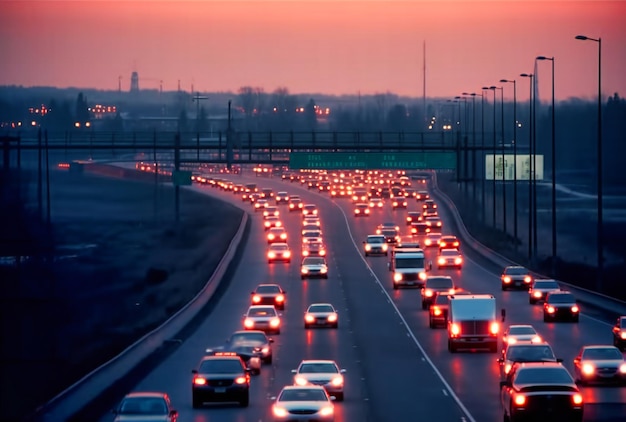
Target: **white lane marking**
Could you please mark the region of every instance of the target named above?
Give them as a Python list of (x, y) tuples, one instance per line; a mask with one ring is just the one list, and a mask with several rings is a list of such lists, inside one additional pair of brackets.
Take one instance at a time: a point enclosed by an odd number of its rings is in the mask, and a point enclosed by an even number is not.
[(448, 392), (444, 389), (442, 391), (445, 396), (448, 396)]
[(445, 388), (461, 409), (465, 414), (470, 422), (476, 422), (476, 421), (447, 382), (441, 373), (426, 352), (411, 330), (405, 319), (387, 292), (383, 285), (369, 265), (366, 259), (364, 258), (359, 249), (352, 233), (349, 222), (345, 213), (339, 205), (333, 202), (334, 205), (339, 209), (343, 216), (352, 242), (360, 257), (376, 281), (380, 286), (383, 292), (387, 297), (388, 301), (399, 316), (407, 330), (410, 337), (415, 343), (426, 360), (431, 366), (442, 382)]

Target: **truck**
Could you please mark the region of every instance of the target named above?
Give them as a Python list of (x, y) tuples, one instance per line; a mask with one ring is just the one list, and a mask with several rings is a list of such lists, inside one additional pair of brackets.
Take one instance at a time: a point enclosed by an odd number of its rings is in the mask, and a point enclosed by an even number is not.
[[(448, 299), (449, 303), (448, 322), (448, 351), (454, 353), (459, 349), (487, 349), (493, 353), (497, 352), (498, 346), (498, 337), (500, 330), (500, 322), (497, 318), (496, 311), (496, 300), (494, 296), (489, 294), (473, 294), (469, 295), (450, 295)], [(501, 323), (505, 318), (504, 308), (501, 312)]]
[(394, 289), (398, 289), (401, 287), (413, 287), (421, 289), (424, 285), (426, 278), (426, 274), (425, 255), (423, 249), (417, 248), (400, 247), (392, 249), (391, 258), (388, 264), (389, 271), (392, 272), (392, 284)]

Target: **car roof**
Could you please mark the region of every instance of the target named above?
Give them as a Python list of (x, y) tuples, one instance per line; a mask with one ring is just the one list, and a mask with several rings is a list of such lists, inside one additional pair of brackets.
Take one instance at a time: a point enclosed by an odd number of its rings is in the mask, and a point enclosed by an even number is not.
[(274, 305), (251, 305), (248, 310), (261, 309), (268, 309), (270, 308), (275, 310), (275, 309)]
[(336, 362), (333, 360), (302, 360), (300, 363), (300, 365), (305, 364), (333, 364), (338, 366)]
[(257, 285), (257, 288), (262, 287), (277, 287), (281, 288), (282, 287), (278, 284), (274, 283), (262, 283)]
[(334, 306), (332, 304), (328, 303), (313, 303), (308, 306), (308, 308), (309, 308), (313, 306), (329, 306), (333, 308), (334, 310)]
[(167, 393), (162, 392), (150, 391), (134, 391), (136, 392), (131, 392), (125, 395), (124, 398), (139, 397), (163, 398), (168, 396)]

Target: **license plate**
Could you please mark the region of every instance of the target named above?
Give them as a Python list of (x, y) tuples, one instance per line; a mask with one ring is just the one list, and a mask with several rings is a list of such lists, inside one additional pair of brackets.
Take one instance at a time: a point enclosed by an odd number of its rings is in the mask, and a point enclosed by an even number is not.
[(415, 283), (411, 281), (406, 284), (410, 285), (414, 285)]
[(224, 387), (219, 387), (214, 389), (215, 393), (224, 393), (226, 392), (226, 388)]

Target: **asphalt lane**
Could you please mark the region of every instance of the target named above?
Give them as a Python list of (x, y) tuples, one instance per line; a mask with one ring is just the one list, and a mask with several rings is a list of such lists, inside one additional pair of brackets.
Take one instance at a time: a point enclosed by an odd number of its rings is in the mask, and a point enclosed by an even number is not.
[[(457, 420), (492, 421), (501, 419), (496, 354), (486, 352), (449, 354), (445, 329), (429, 329), (427, 312), (421, 310), (419, 290), (392, 290), (386, 257), (362, 257), (361, 242), (380, 222), (394, 220), (404, 229), (404, 211), (390, 211), (389, 204), (369, 217), (354, 219), (349, 199), (333, 201), (328, 197), (276, 179), (230, 176), (231, 180), (254, 181), (260, 186), (300, 194), (306, 202), (316, 203), (320, 208), (325, 240), (329, 250), (329, 279), (301, 281), (299, 275), (300, 248), (299, 241), (300, 216), (281, 207), (294, 256), (291, 264), (267, 264), (265, 257), (265, 240), (260, 215), (253, 216), (250, 237), (241, 262), (225, 294), (197, 332), (132, 390), (163, 390), (169, 393), (183, 420), (258, 421), (270, 420), (271, 397), (292, 381), (290, 371), (304, 358), (334, 359), (346, 370), (346, 401), (336, 404), (337, 421), (411, 421), (420, 416), (426, 420), (452, 421)], [(219, 344), (234, 331), (241, 328), (242, 316), (249, 304), (250, 293), (258, 283), (279, 282), (287, 291), (287, 305), (283, 315), (283, 330), (274, 340), (274, 364), (264, 366), (261, 376), (253, 377), (250, 406), (246, 409), (219, 405), (197, 410), (191, 408), (191, 372), (206, 347)], [(579, 324), (543, 323), (540, 306), (530, 306), (526, 292), (500, 292), (499, 274), (491, 273), (468, 258), (462, 270), (433, 270), (433, 274), (440, 273), (450, 274), (459, 286), (475, 293), (491, 293), (497, 298), (498, 306), (507, 309), (507, 324), (532, 323), (572, 371), (572, 358), (583, 344), (610, 343), (610, 324), (582, 314)], [(624, 420), (626, 397), (625, 388), (583, 387), (586, 406), (586, 421)], [(304, 331), (302, 317), (307, 305), (316, 301), (329, 301), (341, 312), (339, 330), (321, 329)], [(243, 206), (253, 215), (251, 207), (232, 194), (207, 187), (193, 187)], [(445, 226), (450, 219), (445, 210), (441, 210)], [(111, 420), (110, 414), (101, 420)]]

